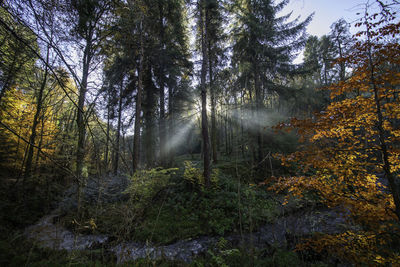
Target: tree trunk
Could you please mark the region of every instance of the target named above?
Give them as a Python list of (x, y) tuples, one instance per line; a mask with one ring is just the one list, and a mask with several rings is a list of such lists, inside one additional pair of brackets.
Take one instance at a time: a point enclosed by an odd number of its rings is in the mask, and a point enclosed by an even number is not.
[(118, 118), (116, 136), (116, 143), (115, 148), (113, 172), (115, 176), (118, 172), (119, 159), (120, 149), (120, 141), (121, 123), (122, 103), (122, 88), (123, 86), (121, 82), (119, 93), (118, 112)]
[(160, 60), (159, 73), (159, 79), (160, 107), (159, 130), (160, 160), (160, 164), (165, 167), (166, 161), (166, 136), (165, 113), (165, 89), (164, 82), (165, 84), (164, 71), (164, 42), (164, 33), (163, 16), (163, 12), (162, 1), (158, 1), (159, 12), (160, 42), (160, 52), (161, 52), (159, 60)]
[[(216, 118), (215, 113), (216, 113), (215, 109), (216, 105), (215, 100), (215, 90), (213, 82), (213, 78), (212, 59), (210, 55), (209, 57), (209, 78), (211, 105), (211, 139), (212, 155), (213, 163), (217, 163), (217, 143), (216, 122)], [(211, 42), (212, 41), (208, 40), (208, 48), (209, 54), (211, 51)]]
[(155, 165), (155, 137), (154, 133), (155, 127), (154, 123), (155, 117), (155, 109), (157, 106), (157, 101), (155, 97), (157, 93), (157, 89), (153, 83), (152, 73), (150, 64), (146, 64), (143, 76), (144, 99), (143, 108), (143, 129), (143, 139), (142, 141), (146, 149), (143, 151), (146, 164), (146, 167), (149, 168)]
[[(172, 140), (173, 137), (175, 132), (175, 116), (173, 108), (173, 87), (170, 83), (168, 86), (168, 125), (169, 125), (167, 134), (168, 140)], [(169, 146), (167, 151), (169, 162), (168, 161), (169, 166), (172, 166), (174, 161), (175, 151), (175, 147), (171, 146)]]
[[(259, 76), (257, 71), (257, 65), (255, 65), (254, 79), (255, 85), (255, 92), (256, 110), (255, 112), (257, 121), (258, 120), (260, 120), (259, 115), (261, 111), (262, 107), (261, 84), (260, 86)], [(257, 156), (256, 161), (258, 165), (262, 160), (263, 158), (263, 152), (262, 131), (262, 127), (258, 125), (256, 125), (256, 132), (257, 152)]]
[(85, 150), (85, 142), (86, 130), (84, 116), (84, 106), (86, 97), (88, 76), (89, 74), (89, 68), (91, 60), (91, 51), (92, 41), (90, 35), (86, 40), (86, 44), (83, 57), (83, 69), (80, 89), (79, 90), (77, 117), (78, 139), (77, 147), (76, 162), (76, 176), (78, 188), (77, 197), (77, 206), (78, 214), (80, 214), (81, 206), (81, 201), (82, 187), (84, 183), (82, 175), (83, 168), (84, 164)]
[(109, 151), (110, 135), (109, 137), (110, 129), (110, 96), (108, 96), (107, 105), (107, 121), (106, 138), (105, 156), (104, 163), (104, 169), (107, 174), (108, 171), (108, 157)]
[[(344, 81), (345, 79), (345, 74), (346, 70), (345, 67), (345, 63), (342, 61), (340, 61), (339, 65), (340, 69), (339, 73), (340, 81)], [(343, 57), (343, 55), (342, 46), (340, 40), (338, 38), (337, 43), (338, 41), (339, 56), (342, 60)]]
[[(36, 113), (35, 113), (31, 129), (31, 134), (29, 140), (27, 157), (25, 166), (24, 181), (30, 177), (31, 173), (33, 157), (35, 143), (36, 135), (36, 130), (38, 123), (39, 125), (39, 120), (40, 114), (42, 110), (42, 104), (43, 93), (46, 86), (47, 81), (48, 69), (46, 65), (43, 79), (37, 96), (37, 100)], [(47, 55), (46, 60), (48, 63), (49, 55), (49, 47), (47, 50)]]
[(41, 117), (41, 124), (40, 137), (38, 145), (38, 148), (36, 154), (36, 159), (35, 161), (34, 174), (35, 172), (36, 174), (39, 163), (40, 155), (40, 150), (42, 146), (43, 141), (44, 127), (45, 127), (44, 123), (44, 117), (45, 109)]
[(133, 152), (133, 173), (137, 171), (139, 166), (140, 156), (140, 142), (141, 120), (141, 111), (142, 95), (143, 83), (142, 85), (143, 67), (144, 54), (143, 31), (143, 21), (141, 21), (140, 30), (140, 51), (138, 71), (138, 85), (136, 99), (135, 123), (134, 135)]
[(207, 21), (204, 21), (204, 1), (200, 1), (199, 3), (200, 19), (199, 19), (201, 39), (202, 58), (201, 77), (200, 85), (201, 89), (201, 110), (202, 128), (203, 150), (203, 173), (206, 187), (210, 187), (210, 172), (211, 174), (210, 165), (210, 154), (209, 135), (208, 131), (207, 108), (207, 90), (206, 86), (207, 58), (207, 36), (206, 29)]
[(399, 189), (397, 183), (396, 185), (395, 176), (391, 169), (389, 158), (389, 153), (386, 142), (385, 133), (383, 126), (384, 122), (378, 89), (377, 84), (375, 80), (375, 68), (373, 60), (372, 55), (370, 40), (370, 33), (367, 29), (367, 35), (369, 47), (368, 48), (368, 57), (370, 72), (370, 78), (374, 93), (374, 98), (376, 109), (376, 114), (378, 119), (377, 124), (380, 146), (380, 152), (382, 153), (384, 164), (383, 168), (389, 183), (389, 187), (394, 201), (395, 207), (395, 214), (400, 222), (400, 202)]

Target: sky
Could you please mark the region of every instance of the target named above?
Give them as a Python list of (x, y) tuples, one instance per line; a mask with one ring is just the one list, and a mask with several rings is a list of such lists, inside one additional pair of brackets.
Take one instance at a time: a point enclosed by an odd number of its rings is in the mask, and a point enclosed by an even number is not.
[[(320, 36), (330, 33), (330, 25), (334, 22), (341, 18), (345, 19), (347, 22), (352, 23), (358, 18), (357, 11), (362, 13), (366, 0), (291, 0), (284, 10), (283, 12), (286, 13), (293, 10), (293, 19), (299, 15), (303, 18), (305, 18), (314, 11), (315, 13), (314, 17), (307, 30), (309, 34)], [(356, 33), (353, 30), (352, 33)]]
[[(325, 34), (329, 34), (331, 24), (342, 18), (351, 23), (350, 32), (355, 35), (356, 29), (353, 27), (354, 23), (360, 15), (357, 15), (358, 12), (363, 13), (363, 9), (367, 0), (291, 0), (282, 12), (282, 15), (293, 11), (291, 18), (293, 19), (299, 16), (302, 21), (311, 13), (315, 12), (313, 19), (307, 28), (308, 34), (320, 37)], [(294, 62), (298, 63), (302, 62), (302, 54), (301, 52)], [(280, 1), (274, 1), (277, 3)]]

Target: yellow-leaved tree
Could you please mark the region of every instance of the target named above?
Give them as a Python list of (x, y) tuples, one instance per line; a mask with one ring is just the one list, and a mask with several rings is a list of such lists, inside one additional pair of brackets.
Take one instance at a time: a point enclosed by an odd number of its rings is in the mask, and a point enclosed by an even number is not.
[(290, 130), (297, 130), (303, 142), (301, 150), (290, 155), (280, 156), (284, 165), (297, 166), (298, 173), (291, 177), (281, 177), (271, 188), (275, 190), (288, 192), (297, 197), (302, 197), (306, 192), (315, 194), (322, 203), (331, 208), (341, 209), (350, 221), (358, 225), (358, 229), (334, 235), (321, 234), (303, 244), (299, 248), (310, 247), (317, 250), (326, 250), (345, 260), (358, 264), (400, 263), (400, 257), (392, 248), (399, 245), (398, 226), (400, 215), (400, 206), (399, 189), (397, 180), (400, 169), (400, 48), (398, 40), (400, 28), (395, 12), (386, 11), (369, 15), (366, 11), (364, 18), (354, 26), (364, 29), (356, 35), (357, 41), (349, 55), (338, 60), (338, 64), (344, 64), (352, 69), (352, 75), (347, 79), (329, 86), (332, 102), (324, 111), (317, 114), (312, 118), (304, 120), (292, 119), (290, 123), (278, 126)]

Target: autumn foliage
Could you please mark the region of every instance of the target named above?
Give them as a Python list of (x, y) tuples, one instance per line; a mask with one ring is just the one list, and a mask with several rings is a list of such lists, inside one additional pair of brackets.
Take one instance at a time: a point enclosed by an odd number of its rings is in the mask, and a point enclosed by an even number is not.
[(293, 196), (302, 197), (306, 194), (315, 196), (319, 201), (331, 208), (340, 209), (357, 230), (353, 230), (333, 235), (319, 235), (300, 246), (299, 248), (311, 247), (316, 250), (325, 250), (343, 259), (358, 264), (365, 263), (376, 264), (400, 262), (400, 256), (392, 252), (399, 234), (397, 227), (399, 216), (398, 190), (396, 181), (400, 166), (400, 67), (400, 46), (398, 42), (400, 24), (393, 13), (366, 15), (356, 26), (364, 29), (356, 35), (357, 41), (349, 55), (338, 60), (338, 64), (343, 63), (352, 68), (351, 76), (326, 88), (330, 91), (331, 103), (324, 111), (316, 114), (310, 119), (302, 120), (294, 119), (277, 127), (289, 130), (297, 130), (304, 145), (300, 151), (280, 157), (284, 165), (296, 167), (297, 173), (290, 177), (281, 177), (272, 189), (279, 191), (287, 191)]

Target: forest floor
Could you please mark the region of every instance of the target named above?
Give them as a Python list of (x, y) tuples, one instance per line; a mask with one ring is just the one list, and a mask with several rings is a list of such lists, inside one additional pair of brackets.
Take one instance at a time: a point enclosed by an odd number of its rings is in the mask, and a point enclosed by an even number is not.
[[(296, 244), (316, 233), (335, 233), (344, 231), (350, 227), (340, 212), (328, 209), (320, 205), (313, 199), (300, 201), (293, 199), (285, 206), (280, 205), (284, 196), (267, 191), (265, 186), (255, 186), (256, 180), (244, 161), (233, 163), (226, 160), (214, 165), (212, 188), (204, 188), (200, 176), (201, 162), (190, 156), (184, 156), (179, 159), (178, 169), (154, 169), (129, 178), (123, 175), (98, 177), (89, 181), (85, 195), (85, 208), (79, 216), (73, 208), (74, 195), (64, 193), (64, 197), (52, 214), (41, 217), (29, 218), (30, 227), (24, 228), (20, 226), (6, 235), (0, 246), (3, 256), (0, 265), (21, 266), (88, 266), (114, 265), (118, 263), (136, 266), (234, 266), (330, 266), (336, 259), (310, 251), (294, 252)], [(123, 181), (126, 177), (129, 181), (123, 186)]]

